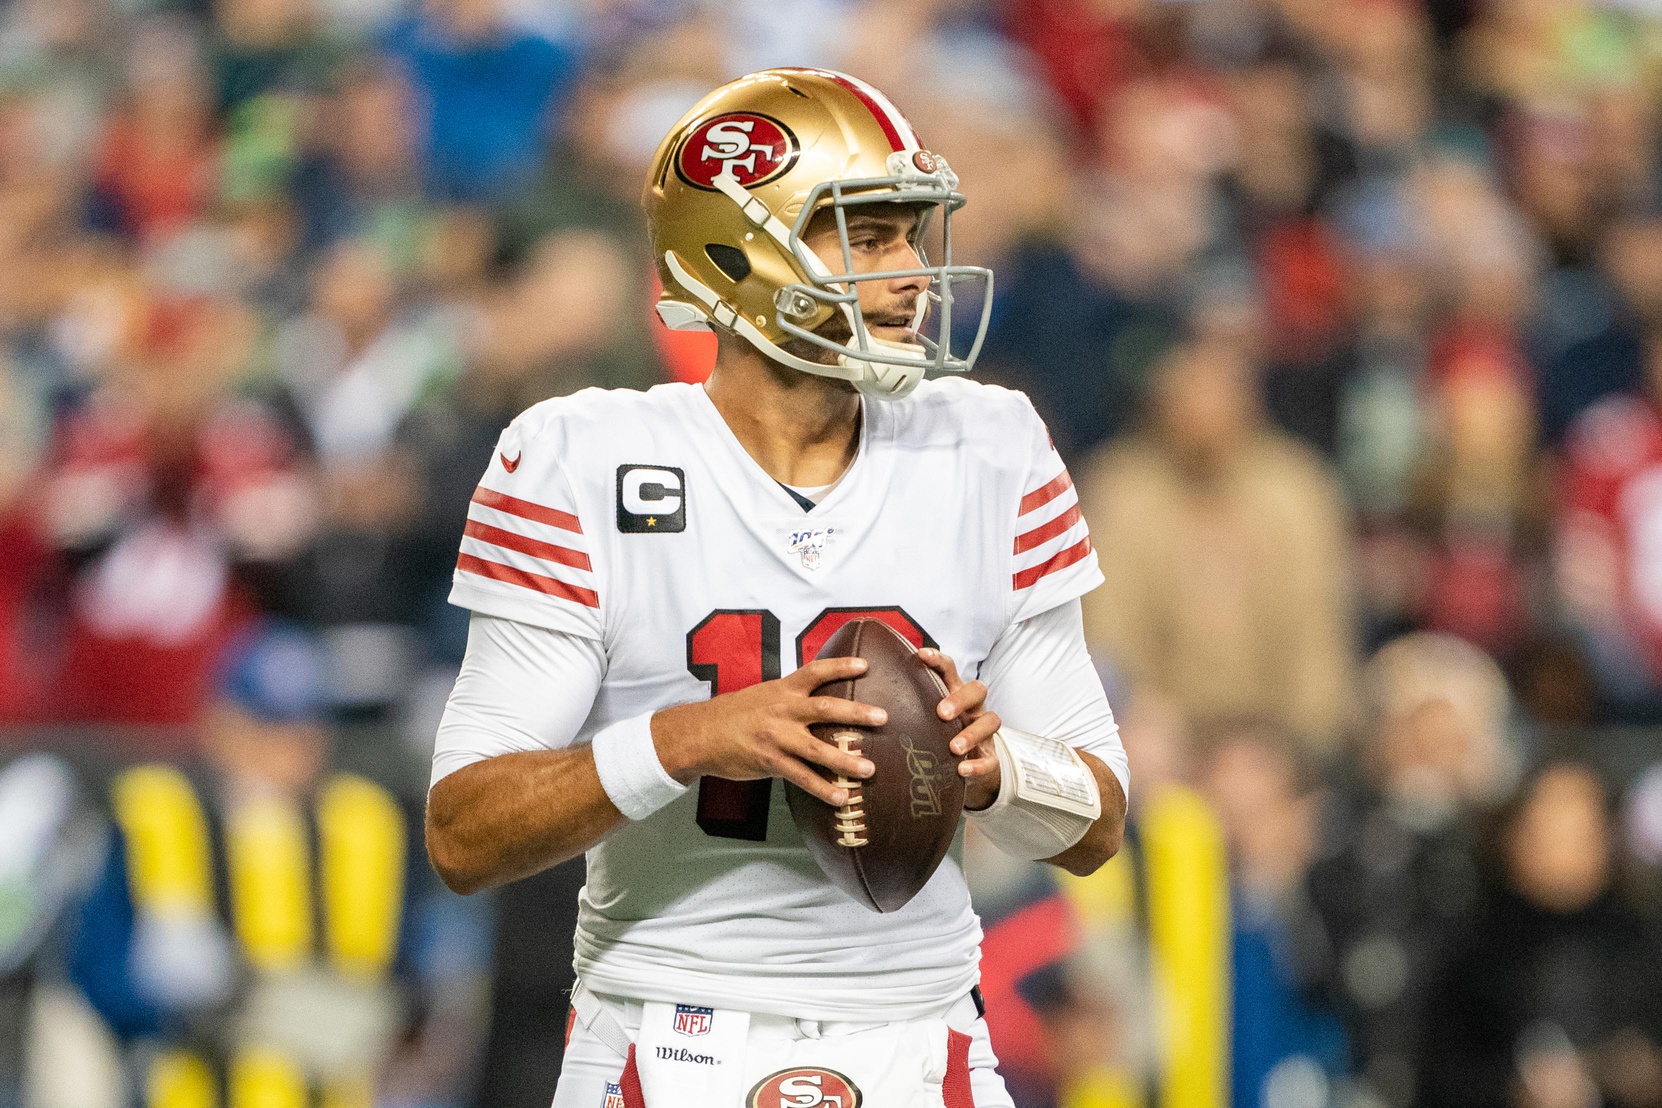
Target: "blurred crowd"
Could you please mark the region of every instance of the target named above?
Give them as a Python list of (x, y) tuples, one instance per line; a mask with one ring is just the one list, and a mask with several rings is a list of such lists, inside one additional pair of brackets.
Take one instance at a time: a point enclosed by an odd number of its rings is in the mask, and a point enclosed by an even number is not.
[(545, 1104), (558, 1066), (578, 864), (482, 899), (450, 897), (427, 872), (418, 832), (433, 726), (465, 644), (466, 614), (444, 603), (469, 496), (507, 419), (536, 400), (577, 390), (703, 378), (715, 340), (660, 328), (637, 204), (646, 162), (679, 114), (717, 83), (767, 65), (829, 65), (881, 86), (966, 182), (957, 252), (999, 274), (980, 376), (1030, 393), (1074, 473), (1109, 583), (1087, 600), (1086, 623), (1133, 759), (1132, 828), (1124, 855), (1087, 880), (1010, 862), (971, 837), (968, 864), (987, 929), (983, 988), (1010, 1084), (1031, 1108), (1254, 1108), (1662, 1105), (1662, 519), (1662, 16), (1640, 0), (170, 0), (0, 0), (0, 723), (11, 753), (0, 779), (0, 1108), (270, 1108)]

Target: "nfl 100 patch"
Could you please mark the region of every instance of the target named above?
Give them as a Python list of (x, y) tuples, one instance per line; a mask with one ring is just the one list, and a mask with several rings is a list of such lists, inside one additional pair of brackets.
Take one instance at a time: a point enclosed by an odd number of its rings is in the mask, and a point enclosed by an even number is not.
[(842, 536), (842, 529), (834, 526), (792, 528), (786, 534), (785, 543), (788, 551), (796, 555), (804, 569), (817, 570), (823, 565), (826, 552)]

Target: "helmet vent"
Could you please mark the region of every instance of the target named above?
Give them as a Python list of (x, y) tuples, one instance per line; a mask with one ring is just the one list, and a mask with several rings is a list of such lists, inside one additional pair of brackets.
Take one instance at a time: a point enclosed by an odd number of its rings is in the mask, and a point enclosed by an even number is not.
[(710, 243), (705, 246), (706, 254), (714, 265), (734, 283), (741, 282), (750, 275), (752, 267), (743, 251), (728, 245), (717, 243)]
[(787, 83), (785, 87), (793, 94), (801, 98), (810, 99), (810, 95), (795, 86)]

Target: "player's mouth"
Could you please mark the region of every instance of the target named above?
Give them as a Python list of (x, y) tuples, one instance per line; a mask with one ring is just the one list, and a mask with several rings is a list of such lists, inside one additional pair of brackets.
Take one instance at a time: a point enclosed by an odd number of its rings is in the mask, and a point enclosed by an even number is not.
[(913, 344), (917, 344), (917, 334), (913, 326), (914, 314), (908, 313), (883, 316), (866, 316), (867, 331), (875, 337), (886, 341)]

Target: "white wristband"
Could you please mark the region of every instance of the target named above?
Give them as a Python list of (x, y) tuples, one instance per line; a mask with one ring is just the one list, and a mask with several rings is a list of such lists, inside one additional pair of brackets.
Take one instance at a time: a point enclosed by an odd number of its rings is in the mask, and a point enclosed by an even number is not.
[(688, 788), (669, 775), (658, 758), (651, 733), (652, 712), (609, 725), (594, 735), (592, 746), (598, 776), (608, 797), (621, 813), (631, 820), (643, 820), (680, 797)]
[(1075, 750), (1064, 743), (1005, 728), (994, 735), (1001, 773), (1000, 792), (988, 808), (965, 813), (983, 834), (1005, 853), (1028, 861), (1053, 857), (1078, 843), (1100, 815), (1100, 797), (1094, 776)]

